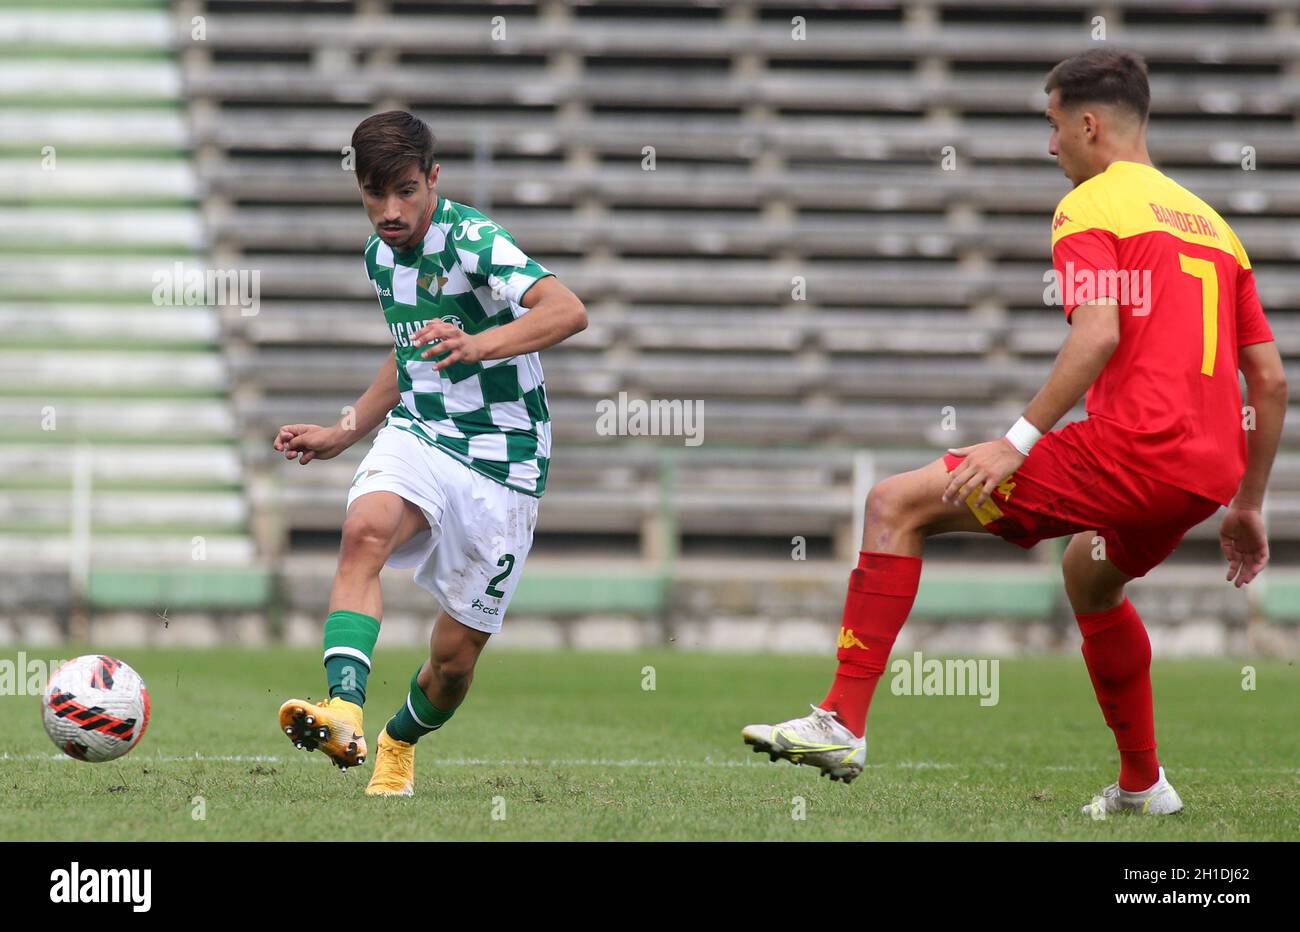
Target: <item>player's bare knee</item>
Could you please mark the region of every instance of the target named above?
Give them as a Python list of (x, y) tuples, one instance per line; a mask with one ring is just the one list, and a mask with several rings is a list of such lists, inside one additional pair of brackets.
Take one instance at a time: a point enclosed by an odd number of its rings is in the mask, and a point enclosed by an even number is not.
[(361, 568), (381, 566), (387, 558), (391, 543), (392, 535), (391, 530), (367, 515), (356, 515), (347, 517), (343, 525), (340, 552), (340, 568)]
[(866, 503), (865, 520), (868, 527), (887, 528), (895, 528), (908, 525), (908, 513), (909, 497), (901, 476), (891, 476), (874, 484), (868, 494)]
[(1104, 584), (1094, 577), (1072, 572), (1066, 565), (1064, 576), (1064, 581), (1067, 598), (1074, 612), (1080, 614), (1106, 611), (1121, 604), (1125, 596), (1123, 585)]
[(1090, 544), (1092, 537), (1082, 537), (1071, 541), (1062, 560), (1062, 575), (1067, 598), (1074, 612), (1080, 614), (1105, 611), (1120, 605), (1125, 597), (1125, 581), (1112, 566), (1096, 558)]
[(915, 487), (908, 479), (908, 473), (887, 477), (873, 486), (867, 497), (864, 526), (864, 545), (869, 549), (881, 549), (898, 534), (922, 531), (926, 528), (929, 518), (917, 499)]

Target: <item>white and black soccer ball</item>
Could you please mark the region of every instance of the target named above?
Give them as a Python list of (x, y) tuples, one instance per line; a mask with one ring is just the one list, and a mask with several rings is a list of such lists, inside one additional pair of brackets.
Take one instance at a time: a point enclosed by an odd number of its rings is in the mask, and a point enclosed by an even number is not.
[(103, 655), (84, 655), (63, 663), (51, 676), (42, 699), (43, 724), (52, 741), (67, 755), (81, 761), (103, 762), (122, 757), (140, 741), (147, 727), (150, 714), (150, 702), (145, 683), (136, 671), (118, 659)]

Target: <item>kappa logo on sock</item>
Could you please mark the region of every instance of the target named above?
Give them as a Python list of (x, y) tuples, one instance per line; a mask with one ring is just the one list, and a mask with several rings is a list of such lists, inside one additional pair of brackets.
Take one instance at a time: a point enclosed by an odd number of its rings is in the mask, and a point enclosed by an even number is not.
[(852, 629), (848, 629), (841, 627), (837, 641), (837, 648), (857, 647), (869, 651), (869, 647), (856, 637)]

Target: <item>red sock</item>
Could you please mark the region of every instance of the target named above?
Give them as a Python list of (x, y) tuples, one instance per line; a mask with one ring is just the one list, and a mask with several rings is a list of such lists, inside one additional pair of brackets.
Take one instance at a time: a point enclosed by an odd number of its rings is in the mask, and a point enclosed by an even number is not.
[(858, 566), (851, 574), (838, 642), (838, 666), (833, 682), (820, 707), (835, 712), (840, 721), (857, 736), (863, 736), (869, 706), (877, 683), (885, 671), (890, 651), (913, 605), (917, 592), (922, 563), (920, 557), (861, 551)]
[(1126, 596), (1120, 605), (1105, 611), (1075, 615), (1083, 637), (1082, 651), (1105, 721), (1114, 733), (1121, 760), (1119, 786), (1128, 791), (1145, 790), (1158, 781), (1158, 773), (1150, 669), (1151, 651), (1149, 638), (1138, 613)]

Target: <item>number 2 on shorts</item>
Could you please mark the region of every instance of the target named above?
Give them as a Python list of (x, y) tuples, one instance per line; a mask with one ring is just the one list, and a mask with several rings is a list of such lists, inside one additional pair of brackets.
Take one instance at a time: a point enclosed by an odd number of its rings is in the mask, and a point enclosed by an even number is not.
[(505, 566), (504, 570), (490, 580), (486, 588), (486, 594), (495, 598), (504, 598), (505, 592), (497, 588), (496, 584), (502, 581), (509, 576), (513, 569), (515, 564), (515, 558), (513, 554), (506, 553), (497, 562), (497, 566)]

